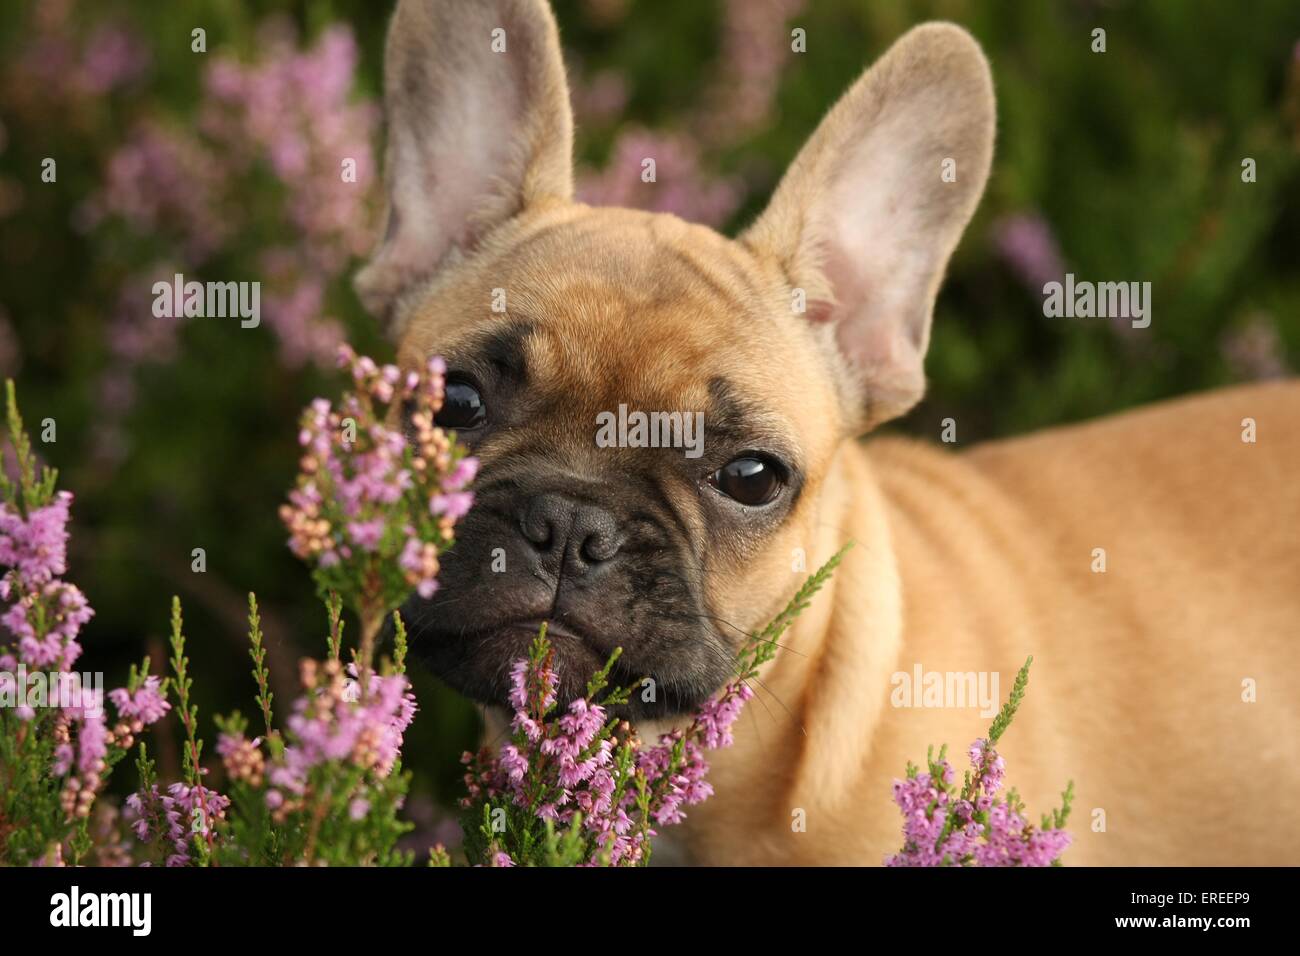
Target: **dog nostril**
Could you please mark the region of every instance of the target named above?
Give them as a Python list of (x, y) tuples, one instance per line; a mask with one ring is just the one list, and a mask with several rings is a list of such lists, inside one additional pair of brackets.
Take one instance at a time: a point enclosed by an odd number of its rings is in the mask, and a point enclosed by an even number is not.
[(553, 544), (556, 512), (553, 502), (544, 497), (532, 499), (520, 517), (519, 526), (525, 539), (542, 551), (549, 550)]
[(616, 519), (608, 512), (600, 508), (588, 506), (580, 506), (575, 515), (572, 534), (580, 544), (578, 556), (587, 562), (598, 563), (609, 561), (617, 554), (621, 545), (621, 536)]
[(597, 563), (610, 560), (618, 553), (619, 547), (618, 535), (598, 532), (588, 536), (582, 545), (582, 556), (590, 562)]

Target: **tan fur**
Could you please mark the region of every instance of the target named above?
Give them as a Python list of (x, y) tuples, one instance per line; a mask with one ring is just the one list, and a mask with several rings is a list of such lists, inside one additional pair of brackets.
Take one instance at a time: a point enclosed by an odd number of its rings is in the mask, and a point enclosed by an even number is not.
[[(522, 74), (551, 78), (515, 105), (522, 127), (471, 230), (426, 241), (394, 233), (361, 283), (405, 324), (398, 360), (411, 367), (435, 352), (454, 355), (471, 337), (500, 322), (527, 320), (536, 328), (526, 353), (533, 401), (551, 412), (476, 449), (485, 466), (542, 443), (550, 459), (584, 475), (619, 481), (618, 460), (593, 447), (593, 415), (624, 402), (637, 408), (703, 409), (710, 376), (726, 376), (797, 448), (807, 479), (796, 509), (760, 546), (720, 537), (704, 553), (710, 610), (741, 632), (762, 626), (802, 580), (790, 560), (802, 548), (810, 570), (850, 539), (856, 542), (831, 585), (785, 638), (738, 727), (736, 747), (713, 757), (715, 798), (693, 810), (681, 834), (682, 858), (711, 864), (877, 863), (901, 842), (889, 784), (933, 742), (963, 748), (989, 725), (975, 710), (893, 708), (889, 700), (894, 671), (999, 671), (1003, 698), (1026, 655), (1036, 656), (1027, 703), (1001, 748), (1031, 813), (1050, 807), (1070, 777), (1078, 792), (1071, 863), (1291, 863), (1300, 851), (1300, 832), (1280, 812), (1300, 768), (1300, 534), (1300, 385), (1289, 383), (1225, 391), (956, 454), (916, 441), (853, 438), (860, 428), (900, 413), (917, 400), (931, 308), (944, 265), (981, 192), (992, 149), (992, 92), (979, 48), (959, 28), (934, 24), (909, 33), (832, 111), (757, 224), (738, 242), (667, 216), (572, 203), (563, 120), (556, 145), (537, 146), (535, 116), (556, 113), (558, 50), (549, 11), (525, 0), (408, 0), (389, 35), (389, 84), (416, 51), (441, 49), (419, 30), (430, 9), (481, 31), (500, 10), (537, 30)], [(886, 221), (849, 243), (832, 220), (836, 182), (875, 190), (872, 209), (900, 207), (896, 234)], [(947, 193), (911, 173), (914, 159), (955, 155), (964, 180)], [(415, 123), (418, 90), (389, 88), (390, 113)], [(791, 293), (800, 286), (824, 306), (822, 316), (792, 317)], [(684, 482), (669, 492), (697, 524), (699, 488)], [(453, 98), (459, 78), (428, 64), (426, 79)], [(1258, 443), (1241, 442), (1242, 418), (1258, 421)], [(490, 311), (493, 289), (507, 289), (508, 313)], [(1241, 702), (1244, 679), (1258, 682), (1258, 703)], [(904, 162), (877, 156), (901, 136)], [(1107, 573), (1092, 572), (1093, 548), (1107, 550)], [(1094, 807), (1106, 812), (1106, 832), (1092, 832)], [(807, 833), (791, 830), (795, 810), (806, 813)], [(435, 257), (417, 268), (421, 247)]]
[[(1056, 804), (1065, 781), (1073, 777), (1078, 795), (1069, 862), (1081, 865), (1286, 864), (1300, 854), (1300, 835), (1277, 815), (1278, 795), (1296, 785), (1300, 691), (1296, 630), (1300, 617), (1300, 505), (1294, 478), (1300, 465), (1300, 385), (1289, 383), (1242, 388), (1172, 402), (1106, 420), (950, 454), (919, 442), (884, 438), (845, 447), (823, 497), (825, 528), (808, 531), (822, 557), (848, 536), (859, 542), (811, 618), (797, 625), (763, 679), (769, 706), (750, 706), (734, 751), (719, 754), (712, 773), (718, 796), (692, 814), (686, 838), (695, 859), (718, 863), (874, 863), (900, 847), (900, 822), (888, 788), (907, 761), (922, 762), (929, 743), (963, 747), (989, 726), (976, 711), (890, 707), (890, 674), (919, 664), (934, 671), (1000, 670), (1004, 695), (1025, 656), (1035, 656), (1027, 701), (1002, 746), (1014, 781), (1034, 813)], [(1258, 421), (1259, 443), (1241, 442), (1241, 419)], [(1108, 572), (1093, 574), (1091, 551), (1106, 548)], [(1242, 703), (1242, 680), (1258, 683), (1258, 703)], [(795, 807), (807, 811), (807, 833), (790, 830)], [(1106, 811), (1106, 832), (1092, 830), (1095, 808)]]

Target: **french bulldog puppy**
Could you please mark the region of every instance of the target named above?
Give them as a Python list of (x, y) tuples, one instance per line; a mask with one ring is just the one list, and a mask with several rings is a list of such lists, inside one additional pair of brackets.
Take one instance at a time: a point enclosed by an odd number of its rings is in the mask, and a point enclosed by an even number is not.
[[(574, 202), (571, 113), (555, 20), (543, 0), (401, 0), (389, 33), (386, 68), (388, 222), (385, 238), (356, 282), (365, 303), (390, 323), (406, 366), (443, 354), (450, 379), (442, 421), (482, 459), (475, 505), (443, 563), (439, 593), (407, 605), (414, 646), (450, 685), (484, 704), (504, 703), (509, 665), (549, 620), (565, 696), (574, 695), (616, 644), (625, 650), (616, 679), (654, 678), (656, 700), (632, 699), (634, 719), (663, 727), (695, 708), (728, 681), (737, 644), (780, 609), (806, 574), (847, 542), (855, 542), (834, 579), (782, 641), (738, 727), (735, 747), (712, 756), (715, 795), (680, 828), (682, 859), (711, 864), (877, 864), (902, 843), (890, 783), (933, 742), (963, 748), (989, 726), (979, 708), (911, 706), (895, 675), (924, 672), (1000, 674), (1003, 700), (1023, 659), (1035, 655), (1028, 699), (1001, 748), (1031, 814), (1048, 808), (1071, 777), (1078, 792), (1068, 861), (1077, 864), (1246, 864), (1295, 862), (1300, 835), (1285, 811), (1300, 782), (1300, 388), (1293, 382), (1229, 390), (955, 454), (923, 441), (858, 437), (919, 401), (933, 306), (947, 262), (980, 197), (990, 168), (996, 122), (990, 69), (975, 40), (953, 24), (923, 24), (899, 39), (834, 105), (775, 191), (767, 210), (735, 240), (670, 216)], [(704, 415), (701, 452), (597, 442), (600, 421), (621, 409)]]

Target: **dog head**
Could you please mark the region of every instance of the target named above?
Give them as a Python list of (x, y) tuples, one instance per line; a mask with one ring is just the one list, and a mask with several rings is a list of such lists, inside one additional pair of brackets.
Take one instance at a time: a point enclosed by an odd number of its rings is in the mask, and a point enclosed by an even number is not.
[(523, 656), (541, 621), (549, 621), (564, 700), (576, 695), (616, 645), (625, 648), (614, 680), (634, 685), (632, 716), (668, 716), (693, 709), (734, 675), (734, 648), (785, 601), (795, 584), (789, 560), (815, 527), (819, 490), (840, 444), (919, 401), (932, 309), (945, 265), (983, 190), (993, 149), (993, 96), (988, 67), (976, 43), (958, 27), (936, 23), (910, 31), (847, 91), (794, 161), (763, 214), (736, 240), (668, 215), (582, 205), (573, 201), (572, 119), (555, 21), (543, 0), (402, 0), (389, 32), (386, 71), (388, 221), (385, 238), (356, 283), (364, 302), (393, 325), (404, 366), (441, 354), (448, 365), (447, 401), (438, 422), (459, 434), (481, 461), (475, 505), (444, 558), (437, 595), (406, 607), (414, 648), (450, 685), (485, 703), (505, 701), (511, 662)]

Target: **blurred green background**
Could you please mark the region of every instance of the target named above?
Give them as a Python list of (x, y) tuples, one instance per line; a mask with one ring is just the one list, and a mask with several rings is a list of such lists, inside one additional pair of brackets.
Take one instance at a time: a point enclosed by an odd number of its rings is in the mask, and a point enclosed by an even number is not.
[[(258, 590), (281, 704), (294, 692), (297, 658), (322, 651), (325, 620), (305, 570), (289, 555), (275, 510), (295, 475), (295, 419), (312, 396), (337, 392), (327, 356), (342, 337), (379, 358), (391, 355), (348, 285), (376, 227), (381, 126), (378, 105), (387, 3), (370, 0), (190, 0), (180, 3), (7, 0), (0, 8), (0, 373), (16, 378), (29, 428), (52, 418), (57, 440), (37, 447), (76, 495), (71, 575), (98, 611), (85, 633), (86, 666), (120, 676), (145, 647), (161, 671), (169, 594), (183, 597), (205, 731), (214, 710), (252, 709), (243, 619), (246, 591)], [(966, 25), (991, 57), (999, 101), (999, 142), (988, 193), (955, 258), (936, 313), (926, 402), (895, 428), (934, 437), (944, 416), (957, 418), (961, 443), (1076, 420), (1227, 383), (1291, 374), (1300, 356), (1300, 13), (1296, 0), (1008, 3), (967, 0), (558, 0), (578, 123), (581, 198), (667, 210), (732, 231), (753, 217), (817, 120), (857, 74), (912, 24), (940, 17)], [(421, 828), (414, 840), (448, 839), (444, 810), (459, 794), (457, 755), (474, 741), (478, 715), (426, 675), (415, 675), (421, 712), (409, 735), (405, 762), (417, 775), (409, 811)], [(1151, 281), (1154, 322), (1142, 332), (1105, 319), (1044, 319), (1040, 288), (1067, 271), (1094, 281)], [(263, 282), (263, 324), (153, 317), (151, 285), (178, 272), (188, 279)], [(658, 184), (638, 179), (641, 157), (657, 157)], [(793, 29), (806, 30), (806, 53), (791, 53)], [(1106, 52), (1092, 52), (1094, 29), (1106, 30)], [(1255, 182), (1242, 182), (1243, 159), (1255, 160)], [(192, 571), (194, 548), (205, 549), (206, 571)], [(346, 159), (356, 161), (356, 182), (339, 175)]]

